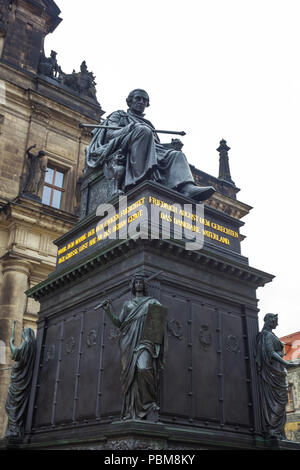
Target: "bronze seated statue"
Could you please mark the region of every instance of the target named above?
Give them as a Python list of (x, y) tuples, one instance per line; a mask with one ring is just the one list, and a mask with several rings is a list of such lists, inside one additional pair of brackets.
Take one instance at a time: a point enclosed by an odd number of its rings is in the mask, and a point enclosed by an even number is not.
[(86, 151), (86, 161), (87, 167), (94, 168), (103, 165), (106, 177), (117, 180), (117, 191), (125, 192), (145, 180), (156, 181), (171, 189), (178, 191), (182, 194), (197, 201), (204, 201), (213, 195), (215, 190), (212, 186), (200, 187), (196, 185), (185, 154), (181, 151), (182, 143), (177, 139), (173, 140), (171, 144), (160, 143), (158, 133), (150, 121), (144, 118), (144, 110), (149, 104), (149, 95), (143, 90), (138, 89), (132, 91), (127, 98), (127, 103), (130, 108), (126, 111), (116, 111), (109, 115), (99, 128), (94, 130), (92, 140)]

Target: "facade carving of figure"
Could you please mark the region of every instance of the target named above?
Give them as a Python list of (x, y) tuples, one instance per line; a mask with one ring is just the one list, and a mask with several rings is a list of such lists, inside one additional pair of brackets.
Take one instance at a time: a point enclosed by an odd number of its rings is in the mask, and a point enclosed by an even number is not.
[(20, 440), (23, 436), (28, 404), (36, 351), (36, 340), (34, 332), (31, 328), (24, 328), (22, 335), (22, 343), (16, 348), (14, 344), (15, 334), (15, 320), (12, 327), (12, 335), (10, 341), (11, 357), (15, 362), (12, 369), (8, 393), (5, 407), (8, 418), (8, 423), (5, 438), (12, 439)]
[(256, 356), (256, 362), (259, 379), (262, 427), (266, 439), (286, 439), (284, 427), (286, 422), (286, 405), (288, 401), (288, 388), (286, 367), (291, 365), (283, 359), (284, 353), (284, 345), (274, 333), (272, 330), (276, 328), (278, 324), (278, 314), (268, 313), (264, 318), (264, 326), (257, 339)]
[(86, 150), (86, 166), (93, 168), (103, 165), (108, 158), (117, 153), (121, 153), (126, 156), (125, 163), (126, 168), (123, 188), (125, 192), (144, 180), (156, 181), (169, 188), (177, 190), (184, 195), (192, 198), (197, 201), (203, 201), (210, 197), (215, 191), (213, 187), (200, 187), (196, 185), (187, 160), (181, 149), (182, 145), (176, 139), (172, 145), (161, 143), (152, 123), (144, 118), (144, 110), (149, 104), (149, 96), (144, 90), (136, 89), (131, 92), (127, 99), (128, 111), (115, 111), (100, 125), (114, 127), (118, 127), (122, 129), (94, 129), (92, 141)]
[(80, 93), (84, 93), (88, 96), (94, 99), (96, 99), (96, 88), (95, 77), (92, 72), (89, 72), (85, 61), (83, 61), (80, 67), (80, 73), (78, 79), (79, 94)]
[(41, 55), (38, 70), (38, 72), (48, 77), (58, 79), (62, 73), (61, 67), (58, 65), (57, 60), (56, 58), (57, 54), (55, 51), (51, 50), (50, 57), (47, 58), (44, 54)]
[(76, 73), (74, 69), (71, 74), (66, 74), (62, 73), (61, 78), (61, 83), (66, 86), (72, 89), (81, 95), (87, 96), (93, 99), (93, 100), (97, 100), (96, 95), (96, 88), (95, 77), (92, 72), (89, 72), (85, 61), (82, 61), (80, 68), (80, 72)]
[(41, 185), (44, 179), (44, 175), (46, 171), (46, 168), (41, 158), (45, 156), (45, 152), (39, 151), (37, 155), (33, 154), (30, 150), (36, 147), (36, 145), (32, 145), (34, 146), (29, 147), (26, 152), (28, 157), (28, 168), (24, 186), (23, 191), (24, 193), (28, 193), (33, 195), (38, 196)]
[(154, 340), (144, 339), (143, 333), (147, 316), (149, 313), (149, 306), (154, 305), (162, 307), (160, 303), (152, 297), (146, 295), (146, 285), (143, 276), (138, 275), (133, 277), (131, 287), (132, 298), (124, 303), (121, 313), (118, 317), (111, 311), (109, 300), (105, 300), (101, 305), (112, 321), (120, 330), (119, 342), (121, 361), (121, 383), (123, 395), (123, 405), (121, 417), (125, 420), (132, 419), (145, 419), (150, 412), (156, 412), (160, 409), (157, 404), (157, 388), (158, 372), (163, 366), (165, 358), (166, 348), (164, 342), (166, 323), (166, 317), (159, 321), (159, 327), (161, 336), (164, 340), (157, 342)]

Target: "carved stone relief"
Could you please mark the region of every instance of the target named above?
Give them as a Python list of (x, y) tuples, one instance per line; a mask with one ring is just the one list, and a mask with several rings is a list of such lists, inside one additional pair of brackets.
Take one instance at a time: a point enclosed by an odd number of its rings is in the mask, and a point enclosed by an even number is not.
[(199, 340), (201, 347), (204, 351), (207, 351), (212, 342), (212, 336), (209, 330), (209, 329), (208, 325), (203, 324), (205, 325), (201, 325), (199, 333)]
[(45, 358), (46, 362), (48, 362), (50, 360), (54, 359), (55, 355), (55, 346), (56, 345), (52, 344), (48, 346)]
[(112, 328), (109, 330), (108, 339), (111, 341), (117, 341), (120, 335), (120, 331), (118, 329)]
[(74, 337), (71, 337), (66, 340), (65, 348), (65, 352), (68, 354), (72, 354), (74, 352), (75, 348), (75, 341)]
[(95, 329), (93, 329), (89, 331), (86, 338), (86, 342), (89, 348), (90, 347), (97, 344), (97, 333)]
[(239, 341), (237, 337), (233, 335), (228, 335), (226, 339), (226, 350), (230, 352), (236, 353), (240, 353)]
[(173, 319), (169, 321), (167, 327), (169, 334), (180, 340), (182, 340), (183, 336), (183, 328), (182, 324), (178, 321), (174, 319)]

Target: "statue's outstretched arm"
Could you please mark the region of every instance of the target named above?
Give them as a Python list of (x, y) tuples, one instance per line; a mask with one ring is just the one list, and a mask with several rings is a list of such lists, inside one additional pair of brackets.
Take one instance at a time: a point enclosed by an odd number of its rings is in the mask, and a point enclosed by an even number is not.
[(111, 303), (110, 299), (107, 299), (102, 302), (101, 306), (108, 315), (112, 321), (114, 325), (118, 327), (118, 329), (121, 325), (121, 322), (117, 316), (112, 312), (110, 307)]
[(36, 147), (36, 144), (35, 144), (31, 146), (26, 150), (26, 153), (29, 155), (30, 150)]
[(277, 352), (273, 351), (272, 356), (272, 358), (276, 360), (282, 364), (287, 367), (289, 367), (291, 364), (283, 359)]

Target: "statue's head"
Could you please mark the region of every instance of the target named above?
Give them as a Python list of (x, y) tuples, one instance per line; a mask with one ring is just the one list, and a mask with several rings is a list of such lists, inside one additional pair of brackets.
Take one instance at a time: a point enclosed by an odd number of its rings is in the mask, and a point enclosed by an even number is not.
[(38, 153), (38, 157), (42, 157), (46, 155), (47, 154), (43, 151), (39, 151)]
[(140, 89), (136, 89), (132, 91), (131, 91), (128, 96), (126, 100), (127, 104), (129, 108), (130, 109), (137, 114), (143, 114), (145, 108), (149, 106), (150, 102), (148, 93), (144, 90)]
[(265, 326), (274, 329), (278, 324), (278, 314), (271, 313), (267, 313), (264, 318), (264, 322)]
[(30, 342), (35, 340), (35, 335), (34, 331), (30, 328), (27, 327), (26, 329), (25, 327), (22, 333), (22, 339), (26, 341), (30, 341)]
[(143, 295), (146, 295), (146, 285), (145, 280), (143, 275), (139, 274), (135, 275), (134, 275), (131, 280), (131, 291), (134, 296), (135, 296), (137, 292), (143, 292)]

